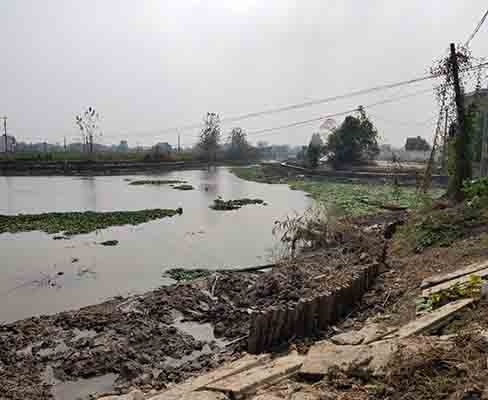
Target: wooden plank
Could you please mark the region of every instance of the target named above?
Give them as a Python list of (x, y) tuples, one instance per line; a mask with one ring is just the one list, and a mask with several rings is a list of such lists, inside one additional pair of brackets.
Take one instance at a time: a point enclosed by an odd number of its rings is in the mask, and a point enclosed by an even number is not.
[(300, 338), (305, 336), (305, 313), (306, 303), (304, 300), (300, 299), (296, 306), (296, 325), (295, 330), (296, 336)]
[(239, 398), (247, 394), (255, 392), (257, 388), (271, 383), (281, 378), (298, 372), (302, 364), (305, 357), (294, 354), (278, 358), (268, 363), (215, 382), (208, 384), (204, 388), (225, 393), (229, 393), (235, 398)]
[(279, 343), (280, 339), (280, 333), (284, 323), (286, 316), (286, 311), (280, 306), (276, 311), (277, 313), (276, 318), (276, 322), (273, 328), (271, 346), (275, 345), (275, 344)]
[(310, 300), (310, 298), (306, 300), (305, 305), (304, 315), (305, 319), (304, 329), (304, 333), (306, 337), (313, 335), (315, 330), (316, 308), (315, 309), (316, 305), (315, 299), (311, 298)]
[(335, 296), (335, 317), (334, 322), (340, 319), (345, 311), (345, 308), (343, 296), (344, 288), (340, 286), (336, 288), (334, 292)]
[(468, 275), (486, 268), (488, 268), (488, 261), (480, 262), (479, 263), (471, 264), (465, 267), (461, 268), (449, 273), (435, 275), (430, 277), (423, 280), (421, 287), (423, 289), (440, 284), (447, 281), (458, 278), (463, 276)]
[(263, 317), (261, 312), (256, 312), (253, 319), (251, 332), (252, 336), (248, 342), (250, 346), (249, 345), (248, 351), (253, 354), (256, 354), (260, 352), (259, 343), (262, 332), (261, 326), (262, 324), (262, 319)]
[(191, 392), (196, 391), (203, 388), (204, 386), (240, 373), (258, 366), (264, 365), (265, 363), (269, 362), (271, 358), (269, 354), (264, 354), (260, 355), (247, 355), (231, 363), (206, 374), (173, 387), (152, 398), (155, 400), (179, 400), (187, 394)]
[(259, 321), (258, 327), (259, 325), (257, 340), (256, 349), (256, 353), (260, 353), (264, 351), (265, 351), (265, 342), (269, 320), (269, 312), (265, 312), (263, 311), (259, 313), (259, 317), (258, 321)]
[(257, 325), (256, 323), (257, 315), (256, 311), (251, 314), (251, 320), (249, 333), (248, 342), (248, 351), (253, 354), (255, 354), (257, 349), (256, 345), (257, 337)]
[(273, 333), (274, 327), (276, 323), (277, 314), (277, 310), (276, 307), (272, 306), (273, 307), (270, 307), (267, 313), (268, 324), (267, 327), (265, 334), (263, 336), (263, 349), (265, 350), (270, 348), (273, 338)]
[(295, 308), (289, 305), (288, 310), (287, 330), (287, 334), (283, 339), (287, 340), (293, 337), (294, 336), (295, 320), (295, 316), (296, 316), (295, 312)]
[(279, 336), (280, 337), (280, 341), (285, 341), (289, 336), (289, 323), (290, 315), (289, 317), (290, 312), (290, 308), (285, 305), (284, 308), (283, 324), (282, 325)]
[(441, 291), (449, 289), (452, 286), (457, 284), (464, 285), (469, 282), (472, 275), (478, 276), (484, 278), (488, 277), (488, 268), (483, 269), (464, 276), (454, 279), (445, 282), (429, 288), (423, 290), (422, 295), (424, 297), (428, 297), (434, 293), (437, 293)]
[(332, 319), (332, 315), (334, 307), (334, 293), (328, 293), (320, 295), (319, 301), (318, 312), (319, 316), (318, 321), (318, 329), (323, 330), (328, 327)]
[(352, 282), (352, 291), (353, 303), (356, 303), (360, 298), (362, 293), (361, 292), (361, 278), (359, 273), (355, 272), (353, 275)]
[[(474, 299), (463, 299), (448, 304), (405, 325), (399, 328), (399, 330), (392, 336), (401, 338), (426, 333), (435, 330), (446, 324), (454, 317), (456, 313), (464, 309), (473, 303)], [(391, 336), (386, 337), (390, 338)]]

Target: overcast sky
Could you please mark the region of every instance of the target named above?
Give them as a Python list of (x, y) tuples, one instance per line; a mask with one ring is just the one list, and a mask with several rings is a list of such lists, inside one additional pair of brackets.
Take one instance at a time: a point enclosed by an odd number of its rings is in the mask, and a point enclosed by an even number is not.
[[(226, 0), (193, 1), (189, 0), (0, 0), (0, 47), (2, 51), (0, 67), (0, 114), (8, 116), (9, 127), (18, 140), (62, 142), (65, 135), (71, 141), (79, 136), (74, 121), (75, 115), (92, 105), (101, 113), (102, 143), (117, 143), (122, 139), (129, 140), (129, 145), (148, 144), (160, 141), (176, 142), (176, 133), (164, 129), (200, 122), (207, 111), (218, 112), (223, 118), (345, 93), (360, 89), (421, 76), (426, 73), (433, 60), (445, 54), (451, 41), (464, 42), (487, 9), (486, 0)], [(420, 91), (433, 83), (424, 83), (369, 95), (236, 123), (251, 133), (250, 139), (280, 143), (305, 144), (321, 123), (256, 135), (253, 131), (338, 112), (386, 99)], [(431, 139), (437, 111), (433, 95), (429, 92), (367, 110), (385, 142), (403, 146), (406, 136), (419, 135)], [(471, 44), (474, 55), (488, 57), (488, 21)], [(183, 144), (192, 144), (197, 131), (181, 131)], [(223, 125), (226, 133), (232, 126)]]

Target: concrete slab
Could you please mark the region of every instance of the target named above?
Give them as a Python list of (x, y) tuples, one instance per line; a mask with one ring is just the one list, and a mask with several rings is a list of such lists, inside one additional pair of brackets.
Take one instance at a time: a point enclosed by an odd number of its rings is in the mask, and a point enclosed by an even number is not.
[(282, 397), (279, 397), (275, 395), (269, 394), (261, 394), (251, 398), (251, 400), (286, 400)]
[(432, 294), (448, 289), (454, 285), (457, 284), (463, 285), (469, 282), (471, 276), (474, 275), (478, 276), (482, 278), (488, 278), (488, 268), (485, 268), (461, 277), (447, 281), (443, 283), (437, 285), (423, 290), (422, 295), (424, 297), (428, 297)]
[(183, 383), (175, 386), (151, 398), (151, 400), (186, 400), (186, 395), (191, 392), (200, 390), (210, 383), (217, 381), (267, 363), (271, 358), (269, 354), (263, 354), (259, 355), (247, 355), (216, 370)]
[(116, 395), (103, 397), (98, 399), (99, 400), (144, 400), (144, 393), (138, 390), (134, 390), (127, 394), (118, 396)]
[(473, 303), (474, 299), (463, 299), (448, 304), (405, 325), (398, 329), (398, 331), (391, 336), (384, 338), (397, 337), (402, 338), (414, 335), (427, 333), (439, 328), (449, 322), (454, 317), (456, 313), (464, 309)]
[(357, 331), (350, 331), (339, 334), (332, 337), (330, 341), (338, 345), (358, 345), (363, 343), (366, 344), (373, 342), (378, 338), (380, 338), (387, 334), (388, 330), (380, 325), (375, 323), (367, 323), (361, 330)]
[(315, 392), (298, 392), (291, 395), (291, 400), (321, 400), (321, 395)]
[(255, 392), (257, 388), (273, 383), (286, 376), (289, 376), (299, 371), (305, 357), (295, 354), (278, 358), (264, 365), (256, 367), (251, 369), (204, 386), (206, 389), (211, 390), (229, 393), (235, 398), (239, 398), (251, 393)]
[(432, 276), (423, 280), (421, 287), (423, 289), (443, 283), (463, 276), (468, 275), (486, 268), (488, 268), (488, 261), (484, 261), (466, 266), (450, 273), (440, 274)]
[(208, 391), (194, 391), (196, 392), (192, 392), (188, 393), (181, 398), (181, 400), (229, 400), (229, 399), (224, 393)]
[(349, 371), (359, 368), (376, 376), (384, 375), (386, 366), (399, 347), (398, 340), (388, 340), (366, 345), (336, 345), (327, 341), (320, 342), (311, 347), (299, 372), (306, 376), (314, 378), (321, 378), (329, 373), (330, 370), (337, 369), (344, 371)]

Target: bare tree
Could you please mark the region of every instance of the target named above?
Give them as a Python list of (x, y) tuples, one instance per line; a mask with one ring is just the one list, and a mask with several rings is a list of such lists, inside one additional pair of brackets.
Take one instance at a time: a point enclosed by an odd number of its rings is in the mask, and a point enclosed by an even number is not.
[(98, 112), (94, 108), (90, 106), (84, 113), (76, 116), (76, 123), (79, 128), (81, 132), (83, 144), (86, 141), (89, 147), (89, 152), (93, 154), (93, 145), (94, 137), (99, 134), (99, 123), (100, 117)]
[(208, 112), (204, 121), (204, 126), (200, 134), (200, 137), (198, 145), (203, 151), (206, 155), (208, 161), (216, 161), (216, 157), (221, 138), (220, 123), (219, 117), (217, 113), (212, 113)]
[(228, 138), (228, 141), (230, 145), (229, 152), (229, 158), (238, 160), (247, 159), (248, 151), (250, 147), (247, 139), (247, 135), (245, 131), (239, 127), (235, 127), (237, 128), (233, 128)]

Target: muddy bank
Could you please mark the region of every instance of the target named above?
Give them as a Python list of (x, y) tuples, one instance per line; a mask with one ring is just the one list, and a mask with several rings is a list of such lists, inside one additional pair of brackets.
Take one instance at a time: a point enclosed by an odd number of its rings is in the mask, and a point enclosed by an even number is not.
[(0, 326), (0, 381), (7, 399), (49, 399), (62, 393), (84, 390), (86, 400), (93, 392), (127, 393), (131, 387), (136, 387), (146, 392), (163, 389), (168, 383), (181, 381), (189, 376), (215, 367), (224, 361), (237, 356), (238, 351), (245, 348), (245, 339), (225, 348), (225, 343), (245, 338), (249, 331), (250, 315), (254, 310), (263, 310), (271, 305), (296, 303), (299, 299), (347, 280), (357, 265), (382, 262), (384, 253), (383, 229), (379, 229), (363, 234), (360, 229), (355, 228), (336, 239), (333, 246), (280, 264), (268, 272), (215, 272), (206, 277), (158, 289), (139, 296), (115, 299), (93, 306), (49, 316), (36, 317)]
[[(44, 176), (63, 175), (67, 176), (88, 175), (92, 176), (99, 175), (121, 175), (141, 173), (155, 173), (176, 170), (198, 169), (207, 168), (209, 163), (198, 161), (108, 161), (84, 160), (37, 161), (29, 160), (0, 160), (0, 176)], [(214, 163), (211, 165), (224, 166), (248, 165), (252, 162), (227, 161), (223, 162)]]
[[(84, 387), (91, 394), (99, 389), (99, 382), (113, 377), (112, 382), (103, 390), (115, 393), (125, 393), (133, 385), (147, 390), (164, 388), (168, 382), (178, 382), (193, 372), (217, 367), (219, 358), (210, 357), (212, 353), (222, 350), (223, 341), (215, 341), (212, 332), (204, 324), (188, 325), (171, 305), (179, 288), (174, 288), (166, 292), (152, 293), (142, 298), (118, 299), (75, 311), (20, 321), (0, 327), (0, 383), (3, 389), (2, 398), (13, 399), (34, 399), (67, 398), (53, 395), (63, 393), (67, 386)], [(179, 300), (184, 304), (191, 303), (193, 309), (196, 299), (185, 298), (185, 288)], [(220, 355), (227, 359), (231, 355)]]

